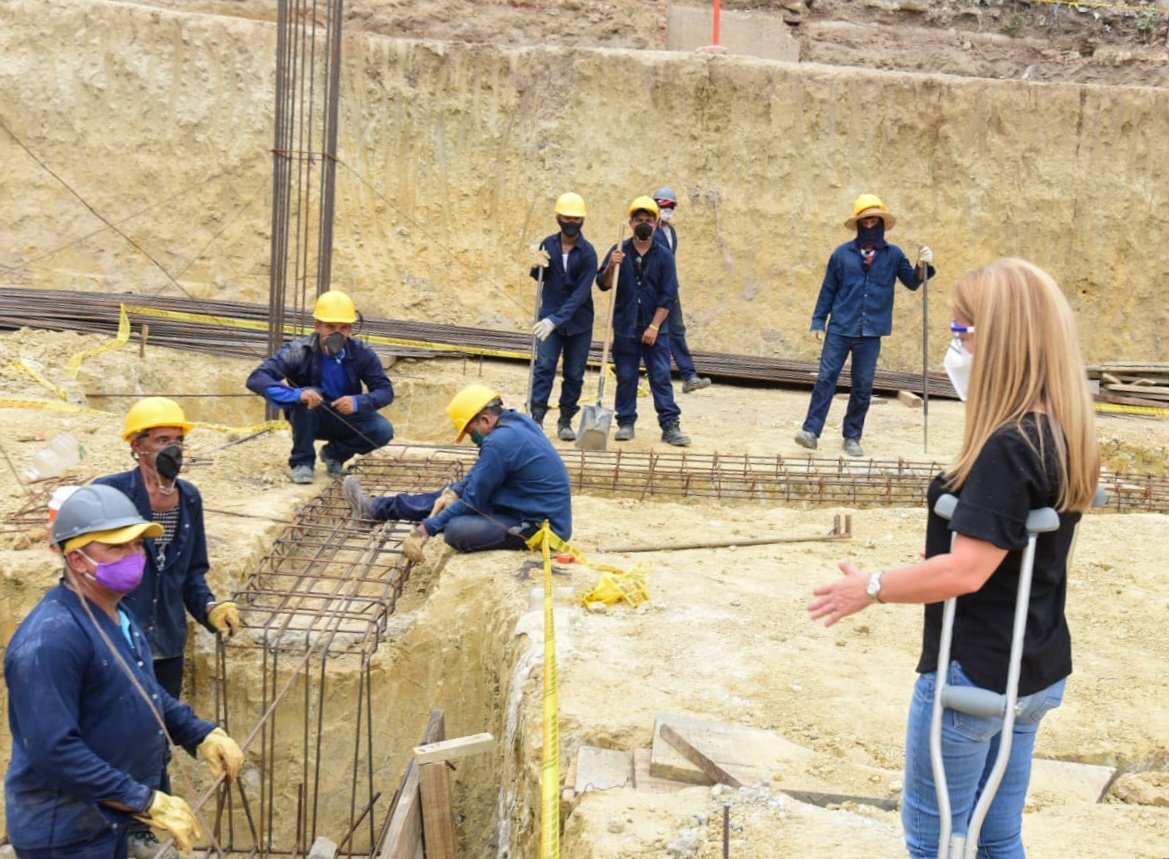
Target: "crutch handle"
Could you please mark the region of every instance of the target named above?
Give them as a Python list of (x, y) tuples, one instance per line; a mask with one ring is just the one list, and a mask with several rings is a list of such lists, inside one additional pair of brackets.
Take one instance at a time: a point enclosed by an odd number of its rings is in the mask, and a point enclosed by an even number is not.
[(972, 687), (944, 685), (941, 694), (941, 702), (944, 707), (978, 717), (1004, 717), (1006, 710), (1006, 696), (986, 689)]

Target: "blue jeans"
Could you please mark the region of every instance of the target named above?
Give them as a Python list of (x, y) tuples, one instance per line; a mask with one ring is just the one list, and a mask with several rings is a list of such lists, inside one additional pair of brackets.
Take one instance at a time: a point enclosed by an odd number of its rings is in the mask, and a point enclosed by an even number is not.
[[(448, 545), (460, 552), (473, 552), (497, 549), (526, 549), (526, 540), (539, 528), (539, 524), (523, 523), (517, 518), (492, 512), (489, 517), (474, 513), (454, 517), (447, 522), (443, 534)], [(394, 519), (402, 521), (420, 522), (427, 518), (441, 491), (425, 493), (403, 493), (391, 496), (384, 496), (373, 499), (373, 519), (380, 521)]]
[(653, 346), (647, 346), (637, 338), (619, 336), (614, 338), (613, 351), (617, 384), (615, 408), (618, 426), (634, 425), (637, 419), (637, 389), (640, 364), (644, 362), (649, 380), (659, 424), (663, 428), (678, 421), (681, 413), (675, 401), (670, 376), (670, 355), (665, 336), (659, 336)]
[(292, 427), (293, 446), (289, 461), (290, 468), (300, 465), (314, 466), (316, 461), (315, 440), (325, 440), (329, 442), (322, 450), (322, 455), (343, 464), (355, 455), (364, 454), (388, 444), (394, 434), (392, 423), (377, 411), (364, 411), (349, 415), (340, 414), (326, 404), (310, 409), (298, 403), (285, 407), (285, 415)]
[(860, 439), (863, 434), (864, 423), (871, 400), (877, 362), (881, 347), (881, 337), (849, 337), (832, 333), (830, 327), (824, 338), (819, 369), (803, 429), (820, 437), (836, 388), (838, 379), (847, 358), (851, 355), (851, 383), (849, 399), (841, 434), (846, 439)]
[(667, 318), (668, 330), (668, 348), (682, 380), (684, 381), (697, 377), (697, 371), (686, 339), (686, 330), (680, 298), (672, 306)]
[(530, 413), (534, 416), (545, 412), (555, 377), (557, 364), (563, 351), (562, 380), (559, 403), (561, 421), (569, 421), (576, 414), (582, 390), (584, 375), (591, 343), (591, 331), (570, 335), (562, 335), (554, 330), (544, 341), (538, 341), (536, 361), (534, 366)]
[[(1032, 755), (1039, 724), (1044, 715), (1061, 704), (1067, 679), (1019, 700), (1019, 714), (1015, 720), (1008, 766), (981, 828), (978, 859), (1025, 859), (1021, 836), (1023, 808), (1031, 774)], [(915, 687), (907, 728), (905, 783), (901, 814), (909, 856), (915, 859), (931, 859), (939, 854), (940, 820), (929, 750), (929, 737), (936, 673), (921, 674)], [(977, 717), (947, 709), (944, 714), (942, 745), (952, 813), (952, 833), (963, 835), (967, 832), (970, 818), (998, 753), (1003, 722), (1001, 718)], [(957, 662), (950, 663), (949, 684), (956, 686), (974, 686)]]

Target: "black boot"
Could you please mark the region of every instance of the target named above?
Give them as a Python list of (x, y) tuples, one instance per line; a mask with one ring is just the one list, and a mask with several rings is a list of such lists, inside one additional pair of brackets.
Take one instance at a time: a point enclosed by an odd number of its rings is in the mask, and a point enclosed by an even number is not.
[(540, 404), (532, 403), (530, 406), (530, 415), (534, 421), (542, 427), (543, 420), (548, 410), (547, 404)]
[(578, 410), (577, 408), (567, 408), (561, 405), (558, 422), (558, 436), (560, 440), (572, 442), (576, 440), (576, 434), (572, 427), (572, 421)]

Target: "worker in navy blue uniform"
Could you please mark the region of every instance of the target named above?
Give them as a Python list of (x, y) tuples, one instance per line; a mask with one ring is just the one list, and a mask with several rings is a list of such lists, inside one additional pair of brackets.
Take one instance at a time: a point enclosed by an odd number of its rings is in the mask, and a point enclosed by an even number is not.
[(687, 446), (692, 440), (680, 430), (680, 410), (675, 401), (670, 376), (670, 352), (665, 340), (668, 334), (667, 317), (677, 298), (677, 281), (675, 261), (672, 253), (653, 239), (659, 216), (658, 206), (649, 196), (634, 199), (629, 209), (629, 221), (634, 233), (632, 238), (610, 249), (596, 278), (601, 290), (612, 289), (613, 277), (617, 278), (613, 328), (613, 355), (617, 380), (616, 403), (617, 441), (632, 440), (635, 435), (637, 388), (640, 364), (645, 365), (662, 434), (662, 440), (672, 445)]
[(168, 740), (202, 754), (216, 776), (238, 777), (244, 763), (244, 753), (222, 729), (200, 718), (164, 690), (153, 675), (150, 645), (134, 617), (118, 603), (139, 583), (145, 563), (143, 538), (161, 536), (162, 526), (142, 518), (131, 501), (112, 486), (92, 485), (79, 488), (63, 503), (53, 524), (52, 539), (64, 558), (64, 575), (21, 623), (8, 646), (4, 662), (13, 755), (4, 781), (8, 836), (20, 859), (83, 859), (127, 856), (128, 824), (138, 819), (174, 838), (179, 848), (187, 852), (200, 837), (199, 823), (188, 803), (159, 789), (159, 780), (170, 752)]
[(242, 619), (235, 601), (218, 602), (205, 579), (210, 568), (201, 494), (193, 484), (179, 478), (186, 436), (193, 427), (176, 401), (161, 397), (147, 397), (136, 402), (127, 413), (123, 435), (138, 466), (132, 470), (98, 478), (95, 483), (112, 486), (128, 496), (143, 517), (162, 526), (163, 534), (145, 540), (146, 562), (142, 583), (123, 599), (123, 605), (131, 609), (144, 630), (153, 652), (155, 677), (174, 698), (181, 698), (185, 648), (188, 635), (187, 613), (210, 632), (230, 636), (242, 626)]
[(558, 436), (563, 441), (575, 441), (572, 419), (577, 412), (592, 336), (594, 313), (592, 286), (597, 267), (597, 256), (594, 247), (580, 232), (587, 213), (583, 199), (577, 193), (567, 192), (558, 197), (554, 212), (561, 231), (543, 240), (530, 276), (542, 280), (540, 304), (533, 334), (538, 340), (538, 350), (534, 367), (529, 414), (541, 426), (546, 413), (557, 366), (563, 351), (562, 380), (559, 403)]
[(849, 401), (842, 428), (844, 452), (849, 456), (862, 457), (861, 439), (870, 403), (882, 337), (891, 334), (896, 281), (915, 291), (926, 277), (935, 275), (931, 248), (921, 247), (916, 265), (910, 263), (905, 253), (898, 247), (885, 241), (885, 232), (893, 227), (897, 219), (875, 194), (861, 194), (854, 203), (853, 216), (844, 221), (846, 228), (858, 231), (854, 239), (837, 247), (831, 256), (812, 317), (810, 332), (823, 343), (819, 369), (805, 421), (795, 440), (801, 447), (816, 450), (843, 365), (851, 355), (851, 380)]
[[(668, 335), (667, 342), (673, 363), (677, 366), (682, 382), (682, 393), (688, 393), (711, 386), (711, 378), (699, 376), (687, 340), (680, 294), (667, 316)], [(653, 198), (659, 208), (659, 225), (654, 234), (654, 240), (664, 244), (677, 258), (678, 244), (678, 234), (672, 223), (677, 204), (677, 195), (672, 187), (664, 186), (654, 191)]]
[(342, 486), (355, 518), (379, 521), (394, 519), (420, 523), (403, 544), (403, 551), (411, 561), (422, 561), (422, 547), (429, 537), (442, 532), (447, 543), (462, 553), (496, 549), (526, 549), (526, 542), (547, 520), (554, 534), (567, 541), (572, 533), (571, 483), (562, 459), (534, 420), (514, 410), (504, 409), (499, 392), (479, 383), (462, 389), (446, 407), (457, 433), (456, 443), (468, 437), (481, 449), (478, 460), (465, 478), (439, 491), (372, 498), (365, 493), (357, 476), (349, 475)]

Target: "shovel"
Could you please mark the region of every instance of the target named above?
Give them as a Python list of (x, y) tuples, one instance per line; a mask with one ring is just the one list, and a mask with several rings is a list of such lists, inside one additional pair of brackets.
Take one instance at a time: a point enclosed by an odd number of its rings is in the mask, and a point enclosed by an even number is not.
[[(582, 417), (575, 444), (582, 450), (594, 450), (605, 451), (614, 413), (602, 405), (605, 381), (607, 375), (609, 354), (611, 343), (615, 298), (619, 281), (619, 266), (615, 266), (613, 272), (598, 385), (597, 400), (596, 405), (585, 405), (582, 410)], [(617, 247), (619, 248), (624, 234), (623, 227)]]
[[(538, 340), (533, 332), (530, 353), (530, 361), (526, 405), (528, 416), (533, 414), (532, 396), (534, 383), (534, 371), (538, 348)], [(542, 293), (544, 268), (542, 265), (537, 272), (537, 283), (534, 322), (539, 322), (542, 299)], [(546, 249), (542, 240), (538, 248), (542, 250)]]

